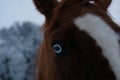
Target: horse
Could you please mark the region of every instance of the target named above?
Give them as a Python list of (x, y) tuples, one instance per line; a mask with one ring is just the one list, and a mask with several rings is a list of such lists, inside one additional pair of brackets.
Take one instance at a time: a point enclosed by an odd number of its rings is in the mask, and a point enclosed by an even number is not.
[(43, 38), (42, 42), (40, 46), (40, 50), (38, 54), (37, 63), (37, 80), (120, 80), (120, 41), (119, 37), (120, 27), (113, 21), (111, 16), (109, 12), (107, 11), (110, 4), (111, 4), (111, 0), (63, 0), (58, 2), (57, 0), (33, 0), (34, 3), (38, 11), (44, 15), (46, 19), (44, 24), (42, 28), (43, 32)]

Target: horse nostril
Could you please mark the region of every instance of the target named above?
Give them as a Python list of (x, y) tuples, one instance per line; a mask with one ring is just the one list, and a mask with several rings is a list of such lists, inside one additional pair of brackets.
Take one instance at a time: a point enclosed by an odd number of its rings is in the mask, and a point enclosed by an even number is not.
[(60, 44), (54, 44), (53, 47), (54, 52), (57, 54), (61, 54), (62, 52), (62, 48)]

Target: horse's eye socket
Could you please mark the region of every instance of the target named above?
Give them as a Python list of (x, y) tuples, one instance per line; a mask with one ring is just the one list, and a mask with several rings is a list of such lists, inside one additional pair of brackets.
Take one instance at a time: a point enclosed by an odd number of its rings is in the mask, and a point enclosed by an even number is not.
[(61, 54), (62, 52), (62, 48), (60, 44), (54, 44), (53, 47), (54, 52), (57, 54)]

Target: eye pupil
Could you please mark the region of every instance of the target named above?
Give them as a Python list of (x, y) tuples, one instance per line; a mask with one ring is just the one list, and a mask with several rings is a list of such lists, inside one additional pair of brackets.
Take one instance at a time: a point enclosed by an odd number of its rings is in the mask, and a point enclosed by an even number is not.
[(60, 49), (60, 47), (56, 46), (55, 49), (57, 51), (61, 50)]
[(54, 44), (53, 47), (54, 51), (56, 54), (60, 54), (62, 52), (62, 48), (60, 44)]

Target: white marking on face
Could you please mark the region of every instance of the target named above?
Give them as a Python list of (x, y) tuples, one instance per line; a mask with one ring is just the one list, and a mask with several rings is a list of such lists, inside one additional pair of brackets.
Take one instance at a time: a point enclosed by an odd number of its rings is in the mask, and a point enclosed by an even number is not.
[(94, 4), (96, 2), (94, 0), (90, 0), (89, 2), (90, 4)]
[(76, 18), (74, 21), (75, 25), (81, 30), (83, 30), (90, 34), (91, 38), (92, 36), (94, 40), (95, 39), (97, 43), (101, 48), (103, 50), (103, 54), (108, 60), (110, 65), (116, 76), (117, 80), (120, 80), (120, 46), (118, 41), (119, 39), (118, 35), (114, 32), (108, 24), (99, 17), (91, 14), (87, 14), (81, 17)]
[(58, 0), (56, 1), (61, 2), (63, 0)]

